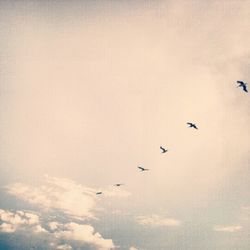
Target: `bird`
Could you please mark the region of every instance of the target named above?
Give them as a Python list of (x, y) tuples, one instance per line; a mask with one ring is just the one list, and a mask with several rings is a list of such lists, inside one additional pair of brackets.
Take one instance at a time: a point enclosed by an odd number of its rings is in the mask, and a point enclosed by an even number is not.
[(102, 192), (96, 192), (96, 195), (98, 195), (102, 194)]
[(138, 166), (138, 170), (139, 169), (142, 171), (148, 171), (149, 169), (144, 168), (140, 166)]
[(118, 183), (113, 185), (117, 187), (124, 185), (126, 184)]
[(160, 145), (160, 149), (162, 150), (162, 153), (166, 153), (168, 150), (164, 148), (161, 146)]
[(192, 128), (198, 129), (198, 126), (197, 128), (196, 124), (189, 122), (186, 123), (190, 126), (188, 127), (194, 127)]
[(237, 81), (238, 84), (240, 84), (236, 87), (242, 87), (243, 89), (243, 91), (248, 92), (247, 87), (246, 88), (247, 83), (245, 83), (242, 81)]

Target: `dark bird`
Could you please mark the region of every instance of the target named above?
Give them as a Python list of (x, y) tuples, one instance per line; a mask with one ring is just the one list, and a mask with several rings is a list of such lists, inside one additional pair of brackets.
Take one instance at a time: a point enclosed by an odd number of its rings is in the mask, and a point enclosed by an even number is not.
[(114, 186), (119, 187), (123, 185), (124, 185), (126, 184), (118, 183), (116, 184), (114, 184)]
[(190, 126), (188, 127), (194, 127), (192, 128), (198, 129), (198, 128), (194, 123), (188, 122), (186, 123)]
[(160, 149), (162, 150), (162, 153), (166, 153), (168, 150), (164, 148), (161, 146), (160, 145)]
[(98, 195), (102, 194), (102, 192), (97, 192), (96, 195)]
[(149, 169), (144, 168), (140, 166), (138, 166), (138, 170), (139, 169), (142, 171), (148, 171)]
[(247, 83), (245, 83), (242, 81), (237, 81), (238, 84), (240, 84), (236, 87), (242, 87), (243, 91), (248, 92), (247, 87), (246, 88)]

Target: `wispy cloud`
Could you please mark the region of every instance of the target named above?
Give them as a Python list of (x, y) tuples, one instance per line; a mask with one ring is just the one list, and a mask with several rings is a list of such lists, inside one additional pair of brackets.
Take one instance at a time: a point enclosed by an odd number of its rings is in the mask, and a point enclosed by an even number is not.
[(214, 231), (223, 232), (236, 232), (242, 229), (242, 226), (238, 225), (225, 226), (217, 225), (216, 226), (215, 225), (213, 229)]
[(181, 222), (179, 220), (172, 218), (161, 217), (161, 216), (153, 214), (154, 215), (146, 216), (138, 216), (136, 217), (136, 221), (140, 224), (146, 226), (156, 227), (161, 226), (170, 226), (168, 227), (176, 226), (180, 226)]

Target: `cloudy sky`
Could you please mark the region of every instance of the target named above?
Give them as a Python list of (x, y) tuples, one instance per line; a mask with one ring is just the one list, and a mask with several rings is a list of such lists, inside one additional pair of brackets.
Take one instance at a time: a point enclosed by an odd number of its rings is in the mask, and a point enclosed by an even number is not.
[[(250, 137), (249, 129), (250, 117), (249, 94), (236, 87), (236, 80), (250, 81), (250, 0), (204, 1), (165, 0), (159, 1), (129, 0), (15, 1), (0, 1), (0, 172), (0, 248), (8, 250), (46, 249), (127, 250), (201, 250), (248, 250), (250, 243), (250, 173), (249, 169)], [(195, 130), (187, 127), (188, 120), (196, 123), (199, 129)], [(150, 169), (146, 172), (139, 172), (138, 164)], [(170, 150), (165, 154), (161, 153), (160, 145)], [(122, 187), (115, 187), (114, 183), (124, 183)]]

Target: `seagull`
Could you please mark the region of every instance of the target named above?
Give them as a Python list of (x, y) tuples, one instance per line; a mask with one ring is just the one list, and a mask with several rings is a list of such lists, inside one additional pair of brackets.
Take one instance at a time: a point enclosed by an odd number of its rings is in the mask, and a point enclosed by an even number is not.
[(117, 187), (124, 185), (126, 184), (118, 183), (113, 185)]
[(243, 91), (248, 92), (247, 87), (246, 88), (247, 83), (245, 83), (242, 81), (237, 81), (238, 84), (240, 84), (236, 87), (242, 87), (243, 89)]
[(188, 127), (194, 127), (192, 128), (198, 129), (198, 128), (194, 123), (188, 122), (186, 123), (190, 126)]
[(162, 153), (166, 153), (168, 150), (164, 148), (161, 146), (160, 145), (160, 149), (162, 150)]
[(102, 192), (97, 192), (96, 195), (98, 195), (102, 194)]
[(148, 171), (149, 169), (144, 168), (140, 166), (138, 166), (138, 170), (139, 169), (142, 171)]

